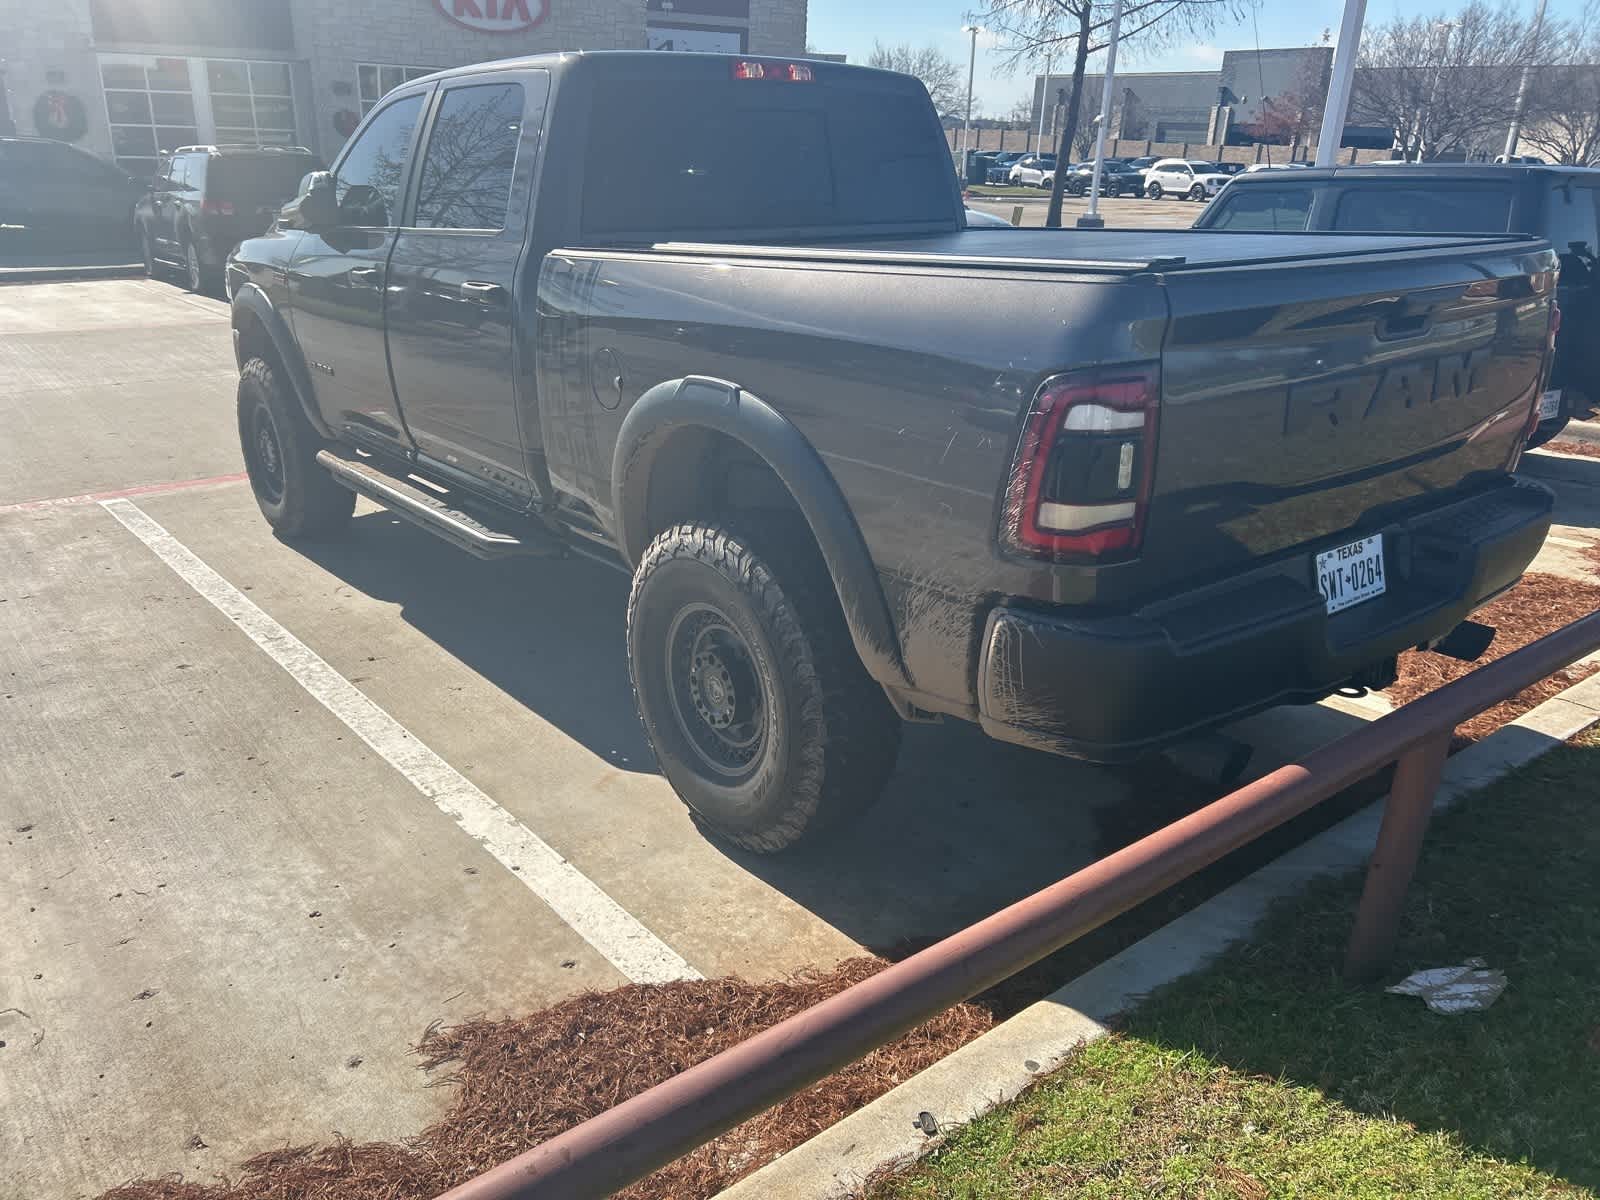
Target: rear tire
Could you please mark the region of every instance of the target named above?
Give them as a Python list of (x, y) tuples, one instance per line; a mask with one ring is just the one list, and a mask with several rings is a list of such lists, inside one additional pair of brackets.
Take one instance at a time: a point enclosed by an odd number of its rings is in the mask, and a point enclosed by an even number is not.
[(345, 530), (354, 510), (355, 493), (339, 485), (315, 460), (316, 452), (327, 445), (310, 424), (298, 401), (276, 377), (272, 367), (262, 358), (251, 358), (241, 370), (237, 406), (241, 446), (251, 486), (263, 515), (276, 533), (287, 539), (332, 537)]
[(1152, 200), (1159, 200), (1163, 198), (1164, 192), (1162, 186), (1157, 182), (1152, 182), (1147, 185), (1145, 195)]
[(193, 293), (203, 293), (205, 283), (203, 267), (192, 239), (186, 237), (182, 246), (184, 257), (185, 283), (187, 290)]
[(682, 522), (655, 538), (638, 565), (629, 602), (627, 632), (630, 670), (639, 711), (664, 775), (702, 825), (718, 837), (748, 850), (770, 854), (810, 841), (874, 802), (892, 772), (900, 740), (900, 721), (856, 654), (824, 565), (802, 523), (768, 519), (736, 530), (713, 524)]

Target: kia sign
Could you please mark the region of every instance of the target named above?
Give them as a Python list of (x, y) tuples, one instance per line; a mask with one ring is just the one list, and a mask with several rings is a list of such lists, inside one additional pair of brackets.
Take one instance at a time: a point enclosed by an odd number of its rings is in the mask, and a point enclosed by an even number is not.
[(433, 0), (439, 10), (456, 23), (480, 32), (498, 34), (522, 32), (541, 22), (548, 13), (549, 0)]

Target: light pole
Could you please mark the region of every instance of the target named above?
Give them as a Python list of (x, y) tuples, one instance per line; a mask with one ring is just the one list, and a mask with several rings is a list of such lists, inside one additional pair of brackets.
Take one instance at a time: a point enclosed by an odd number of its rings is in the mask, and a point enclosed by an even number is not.
[(1366, 0), (1346, 0), (1334, 55), (1317, 150), (1316, 167), (1333, 167), (1341, 143), (1349, 105), (1366, 4)]
[(1104, 228), (1104, 221), (1098, 212), (1098, 202), (1103, 170), (1105, 138), (1109, 122), (1114, 83), (1116, 58), (1124, 0), (1114, 0), (1109, 32), (1107, 58), (1102, 81), (1101, 111), (1096, 120), (1097, 124), (1093, 169), (1090, 184), (1089, 204), (1087, 211), (1079, 216), (1076, 223), (1079, 228)]
[(969, 74), (962, 142), (962, 172), (966, 170), (966, 155), (970, 139), (973, 91), (975, 70), (976, 38), (982, 27), (975, 25), (963, 26), (963, 31), (970, 34), (971, 45), (969, 57)]
[[(1502, 156), (1509, 161), (1516, 151), (1520, 135), (1520, 126), (1530, 84), (1530, 78), (1533, 65), (1531, 61), (1525, 63), (1522, 69), (1512, 117)], [(1533, 24), (1529, 54), (1530, 59), (1537, 53), (1547, 0), (1538, 0)]]
[(1053, 49), (1046, 54), (1044, 77), (1040, 92), (1040, 110), (1038, 128), (1038, 134), (1034, 153), (1039, 154), (1043, 152), (1043, 143), (1045, 124), (1045, 115), (1048, 105), (1051, 75), (1054, 54)]

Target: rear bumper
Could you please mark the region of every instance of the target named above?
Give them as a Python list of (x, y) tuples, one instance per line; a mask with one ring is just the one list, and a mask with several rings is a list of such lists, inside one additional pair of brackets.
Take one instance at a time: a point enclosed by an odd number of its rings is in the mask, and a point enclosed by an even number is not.
[[(1093, 761), (1122, 762), (1235, 718), (1278, 704), (1320, 700), (1372, 664), (1443, 637), (1477, 607), (1516, 581), (1537, 552), (1551, 523), (1554, 495), (1537, 484), (1517, 480), (1405, 521), (1339, 536), (1239, 576), (1147, 606), (1133, 614), (1076, 616), (1001, 605), (991, 612), (985, 630), (978, 677), (980, 724), (995, 738)], [(1388, 591), (1382, 596), (1329, 616), (1313, 580), (1314, 553), (1373, 532), (1383, 533)]]

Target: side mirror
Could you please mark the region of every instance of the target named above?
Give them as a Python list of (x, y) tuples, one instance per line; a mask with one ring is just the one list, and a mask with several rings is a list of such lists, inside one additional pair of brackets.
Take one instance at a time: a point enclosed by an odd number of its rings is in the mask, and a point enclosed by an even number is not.
[(283, 206), (280, 211), (279, 222), (283, 227), (311, 231), (333, 228), (339, 222), (333, 175), (326, 171), (314, 171), (303, 177), (297, 197)]

